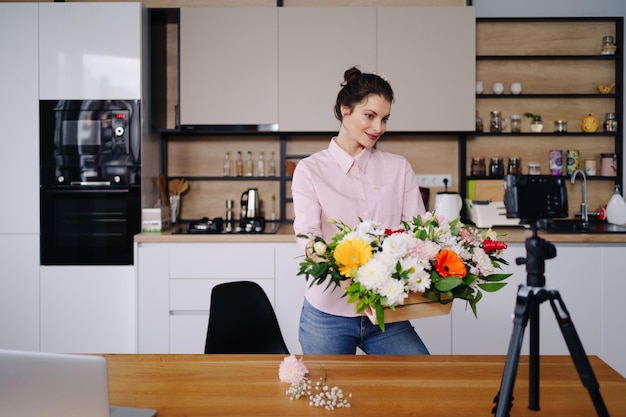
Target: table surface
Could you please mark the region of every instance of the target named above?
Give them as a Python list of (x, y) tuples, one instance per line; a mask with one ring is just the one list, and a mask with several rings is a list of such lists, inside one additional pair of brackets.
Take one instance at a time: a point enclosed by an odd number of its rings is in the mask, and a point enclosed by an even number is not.
[[(290, 385), (279, 381), (278, 368), (285, 355), (231, 355), (107, 354), (111, 404), (158, 409), (158, 417), (229, 416), (303, 416), (322, 415), (395, 416), (492, 416), (493, 400), (500, 386), (506, 356), (429, 356), (301, 355), (310, 373), (310, 378), (314, 383), (326, 372), (328, 385), (340, 387), (345, 394), (352, 394), (349, 409), (326, 410), (309, 406), (308, 399), (291, 400), (285, 392)], [(572, 417), (597, 415), (588, 392), (582, 385), (571, 358), (567, 356), (540, 356), (540, 411), (528, 410), (528, 356), (522, 356), (517, 374), (511, 416), (562, 416)], [(612, 417), (626, 417), (626, 380), (598, 358), (594, 356), (589, 358), (600, 387), (600, 392)]]

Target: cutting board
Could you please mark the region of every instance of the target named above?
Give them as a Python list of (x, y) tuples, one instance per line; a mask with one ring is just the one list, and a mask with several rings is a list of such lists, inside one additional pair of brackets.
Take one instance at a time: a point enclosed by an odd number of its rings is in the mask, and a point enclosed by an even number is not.
[(503, 201), (504, 195), (503, 180), (470, 180), (468, 183), (467, 196), (472, 200), (497, 201)]

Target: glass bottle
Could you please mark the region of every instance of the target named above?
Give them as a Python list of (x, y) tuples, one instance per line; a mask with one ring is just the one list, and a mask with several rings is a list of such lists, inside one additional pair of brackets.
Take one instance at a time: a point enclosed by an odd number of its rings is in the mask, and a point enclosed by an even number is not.
[(252, 153), (248, 150), (246, 159), (244, 165), (244, 176), (249, 177), (253, 176), (253, 168)]
[(259, 154), (259, 158), (257, 162), (257, 174), (259, 177), (263, 177), (266, 175), (265, 170), (264, 152), (260, 152)]
[(493, 157), (495, 158), (491, 158), (490, 164), (489, 175), (492, 176), (503, 176), (504, 174), (504, 168), (501, 157)]
[(510, 118), (510, 123), (511, 133), (520, 133), (521, 131), (521, 116), (518, 114), (512, 114)]
[(471, 169), (471, 175), (474, 176), (485, 176), (486, 174), (485, 158), (483, 157), (474, 157), (472, 158)]
[(237, 152), (236, 167), (236, 176), (239, 177), (243, 176), (243, 163), (242, 156), (240, 151)]
[(617, 120), (616, 117), (615, 113), (606, 113), (604, 123), (604, 131), (607, 132), (617, 132), (618, 128)]
[(507, 172), (509, 173), (507, 174), (522, 174), (522, 171), (521, 158), (514, 157), (510, 157), (509, 159)]
[(276, 165), (274, 157), (274, 152), (271, 152), (270, 157), (270, 158), (268, 161), (268, 176), (273, 177), (277, 176), (276, 175)]
[(231, 167), (230, 156), (230, 152), (226, 152), (225, 157), (223, 163), (223, 175), (226, 176), (231, 176)]

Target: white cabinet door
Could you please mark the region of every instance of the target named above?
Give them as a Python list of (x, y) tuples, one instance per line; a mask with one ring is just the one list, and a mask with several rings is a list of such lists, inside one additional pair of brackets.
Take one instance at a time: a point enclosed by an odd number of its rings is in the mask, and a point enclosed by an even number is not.
[(365, 72), (376, 71), (376, 8), (342, 7), (312, 8), (305, 7), (279, 8), (279, 98), (279, 127), (281, 131), (339, 131), (339, 121), (335, 119), (333, 110), (344, 72), (351, 67), (357, 65)]
[(277, 50), (277, 8), (182, 8), (180, 12), (180, 124), (185, 125), (259, 125), (276, 124), (278, 119), (277, 100), (278, 91)]
[(136, 288), (134, 266), (81, 266), (59, 267), (48, 266), (40, 269), (41, 281), (41, 351), (57, 352), (98, 353), (136, 353)]
[(16, 235), (0, 234), (0, 349), (31, 350), (35, 351), (39, 350), (39, 235)]
[[(623, 244), (604, 247), (603, 254), (604, 264), (602, 290), (602, 314), (603, 318), (602, 335), (602, 351), (601, 358), (626, 378), (626, 358), (624, 354), (626, 350), (626, 329), (624, 323), (626, 316), (626, 304), (623, 297), (626, 292), (626, 280), (624, 279), (623, 258), (626, 248)], [(589, 277), (594, 280), (589, 284), (597, 283), (596, 279), (600, 271), (596, 271), (596, 275)]]
[[(552, 259), (545, 260), (546, 289), (554, 289), (559, 292), (568, 311), (587, 354), (600, 356), (602, 349), (602, 274), (602, 247), (574, 244), (556, 244), (557, 256)], [(456, 304), (453, 308), (453, 354), (506, 354), (513, 328), (512, 318), (515, 311), (518, 285), (527, 283), (527, 273), (524, 265), (514, 265), (515, 257), (527, 257), (524, 244), (511, 244), (505, 252), (505, 258), (511, 263), (505, 270), (514, 273), (507, 286), (498, 292), (485, 294), (478, 306), (478, 320), (475, 319), (470, 311), (461, 312), (462, 303)], [(541, 354), (559, 355), (570, 354), (549, 301), (545, 301), (540, 306), (540, 340), (539, 346)], [(526, 328), (522, 353), (528, 354), (529, 334)]]
[[(386, 75), (394, 89), (395, 101), (388, 127), (389, 131), (473, 131), (475, 127), (475, 12), (473, 7), (378, 7), (377, 71)], [(355, 32), (348, 42), (360, 42), (361, 31)], [(353, 43), (349, 43), (343, 48), (350, 48)]]
[(0, 167), (0, 178), (5, 179), (5, 190), (0, 207), (0, 233), (39, 234), (39, 163), (38, 74), (38, 9), (36, 4), (0, 3), (0, 54), (3, 58), (0, 67), (0, 123), (2, 130), (0, 137), (0, 153), (3, 157)]
[(301, 354), (302, 350), (298, 338), (300, 316), (304, 298), (304, 294), (306, 283), (305, 277), (297, 275), (299, 267), (299, 263), (304, 260), (300, 247), (295, 243), (276, 244), (275, 260), (276, 270), (275, 290), (276, 296), (275, 310), (282, 333), (290, 353), (295, 354)]
[(141, 99), (141, 48), (142, 42), (141, 3), (54, 3), (39, 3), (40, 99)]

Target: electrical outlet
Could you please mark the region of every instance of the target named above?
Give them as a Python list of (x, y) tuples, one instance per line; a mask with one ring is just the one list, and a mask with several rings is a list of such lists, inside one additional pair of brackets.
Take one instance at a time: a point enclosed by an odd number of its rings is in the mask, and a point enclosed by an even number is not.
[(417, 180), (419, 187), (439, 187), (444, 188), (446, 185), (444, 180), (447, 180), (447, 186), (450, 187), (452, 186), (452, 174), (434, 174), (432, 175), (416, 175)]

